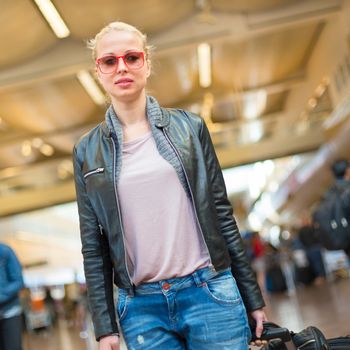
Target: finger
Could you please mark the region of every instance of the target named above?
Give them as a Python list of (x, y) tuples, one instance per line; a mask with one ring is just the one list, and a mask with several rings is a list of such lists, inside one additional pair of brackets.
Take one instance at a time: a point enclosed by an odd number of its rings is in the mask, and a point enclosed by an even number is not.
[(256, 321), (256, 328), (255, 333), (257, 338), (260, 338), (263, 330), (263, 322), (262, 318), (258, 318)]
[(119, 344), (119, 336), (114, 343), (113, 341), (112, 350), (119, 350), (120, 349)]

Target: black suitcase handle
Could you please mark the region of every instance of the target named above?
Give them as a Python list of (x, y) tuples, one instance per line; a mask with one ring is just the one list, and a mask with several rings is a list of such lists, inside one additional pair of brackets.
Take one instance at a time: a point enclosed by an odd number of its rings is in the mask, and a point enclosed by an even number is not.
[(252, 335), (252, 341), (259, 340), (266, 340), (266, 341), (274, 339), (280, 339), (285, 343), (290, 341), (291, 339), (291, 335), (288, 329), (283, 327), (279, 327), (279, 326), (271, 322), (264, 322), (263, 325), (263, 330), (262, 334), (260, 338), (257, 338), (255, 334), (256, 324), (255, 322), (250, 322), (250, 326)]

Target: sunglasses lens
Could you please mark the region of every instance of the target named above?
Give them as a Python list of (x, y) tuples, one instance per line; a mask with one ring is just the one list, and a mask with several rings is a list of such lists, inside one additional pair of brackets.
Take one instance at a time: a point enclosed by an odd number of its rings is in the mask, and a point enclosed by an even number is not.
[(99, 59), (98, 62), (99, 67), (102, 72), (107, 74), (115, 71), (118, 61), (116, 57), (114, 56), (106, 56)]
[(142, 67), (144, 63), (144, 57), (142, 52), (130, 52), (125, 55), (125, 62), (127, 66), (131, 69), (138, 69)]

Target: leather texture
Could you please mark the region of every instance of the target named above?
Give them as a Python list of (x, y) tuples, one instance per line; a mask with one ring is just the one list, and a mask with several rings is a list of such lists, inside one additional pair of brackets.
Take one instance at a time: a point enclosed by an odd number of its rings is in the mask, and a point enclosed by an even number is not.
[[(126, 253), (124, 247), (123, 232), (115, 180), (116, 158), (118, 143), (117, 136), (102, 122), (87, 134), (75, 145), (73, 154), (77, 199), (79, 212), (82, 249), (89, 301), (93, 318), (96, 338), (118, 332), (116, 321), (113, 294), (113, 281), (119, 288), (132, 289), (131, 283), (126, 263)], [(230, 267), (238, 285), (246, 309), (250, 311), (263, 307), (264, 302), (254, 274), (249, 264), (236, 222), (233, 216), (232, 206), (228, 200), (223, 177), (208, 130), (203, 120), (197, 115), (180, 110), (160, 108), (160, 119), (155, 121), (155, 127), (160, 128), (180, 159), (190, 191), (199, 226), (209, 251), (212, 264), (217, 271)]]

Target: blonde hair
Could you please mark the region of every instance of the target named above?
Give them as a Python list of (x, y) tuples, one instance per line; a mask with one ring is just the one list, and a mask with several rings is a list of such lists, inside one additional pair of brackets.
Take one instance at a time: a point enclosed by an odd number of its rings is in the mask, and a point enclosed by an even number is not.
[(143, 50), (145, 51), (147, 61), (150, 65), (151, 54), (153, 50), (153, 46), (147, 44), (147, 35), (141, 32), (140, 30), (133, 26), (124, 22), (115, 21), (117, 22), (112, 22), (107, 25), (101, 29), (99, 33), (98, 32), (94, 38), (88, 40), (87, 45), (88, 49), (92, 49), (92, 57), (95, 62), (96, 58), (96, 47), (98, 43), (104, 35), (113, 31), (121, 31), (135, 33), (142, 41), (143, 46)]

